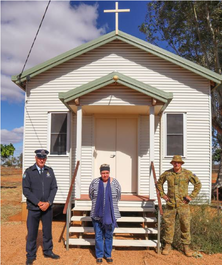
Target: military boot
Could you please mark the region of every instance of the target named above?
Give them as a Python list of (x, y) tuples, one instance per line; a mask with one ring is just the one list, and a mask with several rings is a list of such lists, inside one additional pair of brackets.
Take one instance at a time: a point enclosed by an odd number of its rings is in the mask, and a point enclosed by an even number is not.
[(184, 252), (187, 257), (192, 257), (193, 256), (193, 252), (190, 248), (189, 245), (184, 245)]
[(168, 255), (170, 253), (171, 249), (171, 244), (166, 243), (164, 250), (162, 252), (163, 255)]

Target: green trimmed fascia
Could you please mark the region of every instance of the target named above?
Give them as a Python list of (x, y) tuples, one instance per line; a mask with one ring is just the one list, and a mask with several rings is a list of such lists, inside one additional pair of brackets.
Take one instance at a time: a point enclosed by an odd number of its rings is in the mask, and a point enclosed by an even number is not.
[[(169, 92), (165, 92), (154, 87), (148, 85), (117, 72), (112, 72), (112, 73), (83, 85), (81, 86), (66, 92), (63, 92), (59, 93), (59, 99), (64, 102), (62, 103), (67, 103), (70, 101), (80, 97), (96, 90), (103, 87), (116, 82), (125, 86), (133, 89), (150, 97), (152, 97), (165, 103), (169, 103), (169, 101), (171, 101), (173, 97), (173, 93)], [(118, 76), (118, 80), (114, 80), (113, 76)]]
[[(60, 99), (64, 104), (70, 111), (73, 111), (69, 104), (66, 103), (66, 101), (65, 103), (63, 99)], [(59, 93), (59, 94), (63, 94), (61, 93), (63, 92)]]
[(133, 36), (120, 31), (118, 35), (115, 34), (115, 31), (109, 33), (87, 43), (81, 45), (69, 51), (62, 54), (51, 59), (28, 70), (24, 71), (21, 77), (18, 75), (12, 76), (12, 81), (14, 82), (23, 88), (22, 82), (25, 82), (27, 78), (33, 78), (33, 77), (65, 62), (92, 50), (101, 46), (114, 40), (120, 40), (159, 57), (197, 74), (205, 78), (213, 81), (219, 85), (222, 81), (222, 76), (192, 62), (179, 56), (165, 50)]
[(143, 50), (173, 63), (199, 75), (205, 78), (215, 82), (216, 84), (222, 83), (222, 75), (221, 75), (210, 70), (193, 62), (179, 56), (159, 47), (151, 44), (147, 42), (130, 35), (123, 32), (119, 31), (119, 36), (118, 34), (117, 39), (124, 41), (127, 43), (132, 45)]
[(113, 32), (109, 33), (89, 42), (81, 45), (71, 50), (44, 62), (23, 72), (22, 76), (19, 79), (19, 74), (17, 75), (12, 76), (11, 79), (12, 81), (19, 85), (22, 82), (26, 81), (26, 77), (32, 78), (35, 76), (48, 70), (59, 65), (85, 53), (101, 46), (112, 41), (117, 38), (116, 37), (114, 30)]

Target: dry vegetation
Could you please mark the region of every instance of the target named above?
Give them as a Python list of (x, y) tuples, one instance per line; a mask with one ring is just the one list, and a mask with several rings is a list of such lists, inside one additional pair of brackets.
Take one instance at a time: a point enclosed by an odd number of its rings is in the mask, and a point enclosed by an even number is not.
[[(26, 223), (21, 221), (21, 195), (22, 191), (21, 186), (22, 174), (21, 170), (17, 169), (3, 168), (1, 180), (1, 207), (2, 217), (1, 232), (2, 236), (1, 243), (1, 264), (6, 265), (16, 265), (25, 264), (26, 256), (25, 248), (26, 238)], [(149, 250), (143, 248), (137, 249), (128, 249), (118, 248), (113, 252), (114, 264), (117, 265), (146, 265), (150, 264), (161, 265), (191, 265), (208, 264), (217, 265), (222, 264), (222, 254), (208, 255), (201, 253), (202, 257), (198, 258), (186, 258), (181, 252), (174, 250), (170, 254), (169, 256), (158, 255), (153, 249)], [(53, 232), (54, 252), (62, 257), (59, 261), (47, 260), (43, 257), (42, 250), (42, 229), (40, 224), (38, 240), (37, 260), (33, 263), (39, 265), (52, 264), (61, 265), (65, 264), (70, 265), (88, 265), (95, 264), (94, 247), (76, 248), (72, 248), (68, 251), (66, 251), (63, 241), (59, 241), (62, 232), (65, 224), (64, 217), (61, 216), (54, 219), (53, 226)], [(104, 260), (103, 264), (107, 264), (105, 260)]]

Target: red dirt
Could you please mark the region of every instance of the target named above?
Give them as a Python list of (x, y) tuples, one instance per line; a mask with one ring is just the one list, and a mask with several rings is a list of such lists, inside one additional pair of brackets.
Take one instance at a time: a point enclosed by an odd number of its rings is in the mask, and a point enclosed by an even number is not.
[[(117, 249), (113, 251), (114, 265), (146, 265), (150, 264), (163, 265), (189, 265), (201, 265), (199, 264), (208, 265), (208, 264), (217, 265), (222, 264), (222, 254), (208, 255), (202, 254), (203, 258), (187, 258), (181, 253), (174, 250), (167, 256), (160, 255), (156, 254), (154, 250), (149, 250), (141, 249), (137, 250), (133, 249)], [(37, 260), (33, 263), (39, 265), (52, 264), (65, 265), (63, 264), (72, 265), (87, 265), (96, 264), (94, 254), (94, 247), (72, 248), (67, 252), (65, 248), (63, 242), (58, 242), (65, 222), (53, 222), (53, 234), (54, 252), (62, 257), (60, 260), (56, 261), (45, 259), (42, 253), (42, 229), (40, 225), (38, 240)], [(16, 265), (25, 264), (26, 257), (25, 259), (26, 226), (25, 222), (7, 222), (2, 227), (2, 251), (1, 264), (8, 265)], [(107, 264), (105, 260), (104, 260), (103, 264)]]
[[(189, 258), (177, 251), (173, 250), (168, 256), (158, 255), (154, 250), (125, 248), (116, 248), (113, 252), (114, 265), (146, 265), (150, 264), (161, 265), (209, 265), (207, 264), (217, 265), (222, 264), (222, 254), (208, 255), (201, 253), (203, 258)], [(1, 264), (6, 265), (16, 265), (25, 264), (26, 258), (26, 253), (25, 248), (27, 231), (25, 222), (21, 222), (21, 212), (15, 215), (10, 216), (8, 222), (2, 222), (1, 227)], [(50, 264), (63, 265), (88, 265), (95, 264), (94, 247), (80, 247), (82, 248), (73, 247), (67, 252), (63, 242), (64, 241), (59, 242), (65, 223), (65, 221), (57, 221), (53, 220), (53, 234), (54, 252), (60, 255), (61, 259), (57, 261), (45, 259), (42, 253), (42, 228), (40, 224), (37, 243), (38, 247), (37, 254), (37, 259), (33, 264), (40, 265)], [(2, 181), (13, 182), (21, 181), (21, 173), (17, 176), (10, 177), (4, 176), (2, 177)], [(9, 203), (14, 205), (20, 203), (21, 198), (10, 198), (10, 202), (7, 197), (2, 199), (3, 204)], [(108, 264), (104, 259), (103, 264)]]

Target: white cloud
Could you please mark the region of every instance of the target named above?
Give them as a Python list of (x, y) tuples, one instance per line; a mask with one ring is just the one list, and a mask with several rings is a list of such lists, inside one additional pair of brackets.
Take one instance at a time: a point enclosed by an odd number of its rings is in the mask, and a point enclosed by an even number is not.
[[(89, 5), (82, 3), (77, 6), (71, 7), (69, 2), (56, 2), (52, 1), (50, 4), (44, 20), (27, 65), (25, 69), (27, 69), (78, 46), (83, 43), (96, 38), (105, 33), (105, 26), (98, 29), (96, 24), (98, 16), (98, 5)], [(8, 1), (1, 3), (2, 12), (1, 23), (1, 54), (2, 86), (2, 100), (8, 100), (12, 99), (19, 101), (25, 96), (21, 89), (11, 82), (11, 75), (19, 74), (21, 71), (45, 10), (47, 2), (22, 2), (24, 1), (12, 2)]]
[(22, 102), (24, 99), (24, 92), (16, 85), (12, 82), (10, 77), (2, 74), (1, 77), (1, 98), (2, 100), (6, 100), (10, 102)]
[(5, 130), (7, 129), (2, 129), (1, 132), (1, 143), (4, 144), (8, 144), (12, 143), (13, 144), (21, 142), (23, 139), (23, 127), (19, 127), (21, 128), (16, 128), (11, 131)]

